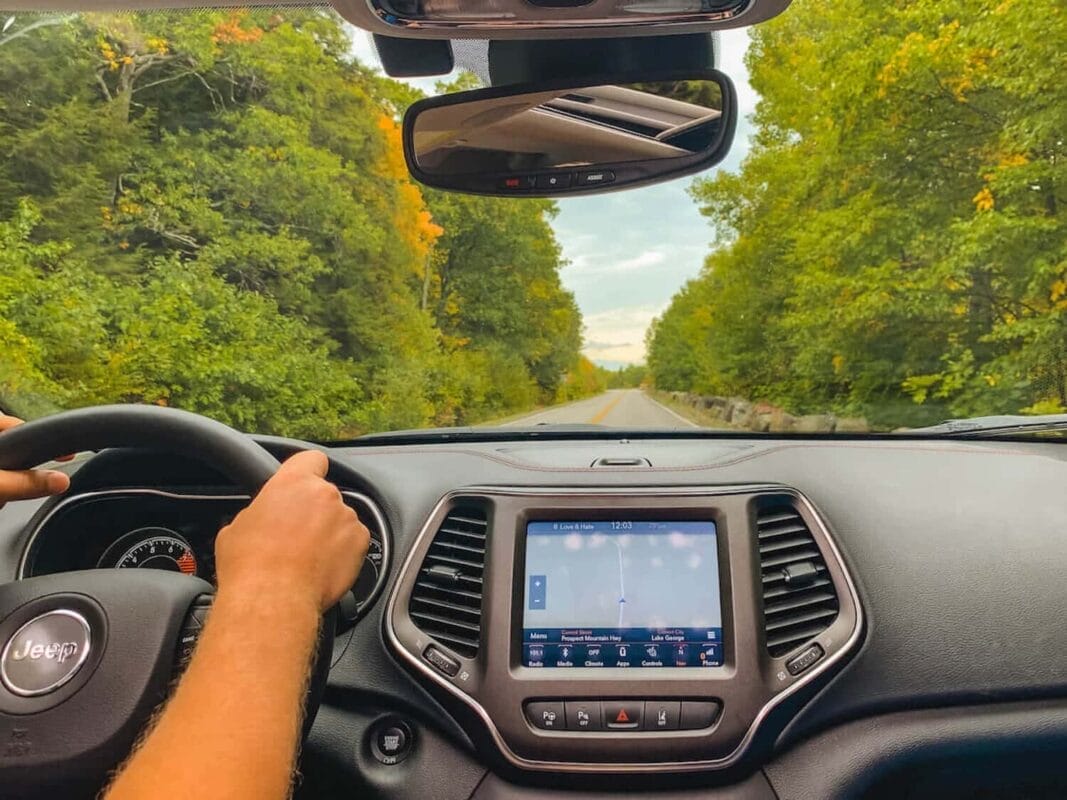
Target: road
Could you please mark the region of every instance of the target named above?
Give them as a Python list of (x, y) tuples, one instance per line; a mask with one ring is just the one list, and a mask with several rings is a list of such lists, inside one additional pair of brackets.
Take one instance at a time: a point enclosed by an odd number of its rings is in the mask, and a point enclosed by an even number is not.
[(651, 398), (639, 389), (609, 390), (601, 395), (572, 403), (553, 407), (516, 419), (509, 420), (504, 426), (526, 426), (540, 424), (586, 423), (629, 428), (689, 428), (697, 426)]

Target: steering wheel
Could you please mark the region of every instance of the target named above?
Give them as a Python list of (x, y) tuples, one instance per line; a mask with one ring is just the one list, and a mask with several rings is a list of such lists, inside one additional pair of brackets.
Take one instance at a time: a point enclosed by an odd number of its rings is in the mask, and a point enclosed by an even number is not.
[[(173, 572), (148, 569), (116, 570), (95, 569), (36, 577), (0, 585), (0, 782), (5, 797), (44, 794), (69, 797), (79, 792), (96, 793), (110, 772), (126, 757), (154, 709), (166, 698), (182, 655), (199, 626), (214, 588), (202, 579)], [(27, 469), (67, 453), (115, 447), (140, 447), (190, 457), (212, 466), (253, 496), (280, 466), (278, 461), (250, 438), (221, 423), (187, 412), (155, 406), (116, 405), (79, 409), (23, 424), (0, 435), (0, 469)], [(333, 640), (333, 619), (320, 625), (320, 639), (307, 700), (304, 734), (309, 730), (325, 686)]]

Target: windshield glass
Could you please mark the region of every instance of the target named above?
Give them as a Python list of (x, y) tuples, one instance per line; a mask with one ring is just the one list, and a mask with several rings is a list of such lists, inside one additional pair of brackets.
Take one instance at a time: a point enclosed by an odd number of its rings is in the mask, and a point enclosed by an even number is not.
[(452, 195), (417, 185), (405, 169), (398, 121), (420, 96), (482, 85), (472, 72), (403, 82), (384, 77), (368, 37), (325, 8), (115, 14), (0, 13), (0, 407), (28, 418), (93, 403), (132, 402), (184, 407), (248, 431), (329, 440), (407, 428), (585, 422), (630, 428), (698, 426), (769, 432), (858, 433), (929, 425), (950, 417), (1067, 412), (1067, 90), (1061, 69), (1067, 19), (1059, 0), (925, 0), (887, 5), (859, 0), (796, 0), (782, 16), (751, 31), (725, 31), (718, 64), (738, 84), (741, 118), (732, 154), (713, 172), (644, 189), (558, 201)]

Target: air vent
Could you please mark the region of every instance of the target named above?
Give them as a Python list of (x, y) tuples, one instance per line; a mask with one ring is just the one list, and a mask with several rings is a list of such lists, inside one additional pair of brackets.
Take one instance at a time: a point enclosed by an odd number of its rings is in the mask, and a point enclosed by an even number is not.
[(839, 608), (838, 598), (824, 560), (806, 523), (792, 505), (778, 504), (759, 510), (756, 522), (761, 565), (765, 631), (768, 651), (774, 657), (785, 655), (829, 627), (838, 614)]
[(484, 509), (470, 505), (453, 508), (442, 522), (424, 559), (409, 601), (409, 616), (420, 629), (461, 656), (472, 658), (477, 655), (480, 642), (480, 626), (487, 529), (487, 518)]

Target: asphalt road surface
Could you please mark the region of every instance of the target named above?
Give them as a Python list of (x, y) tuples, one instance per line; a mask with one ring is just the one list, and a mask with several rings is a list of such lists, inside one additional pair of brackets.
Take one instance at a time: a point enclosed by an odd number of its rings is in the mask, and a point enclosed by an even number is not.
[(596, 424), (629, 428), (692, 428), (697, 426), (651, 398), (639, 389), (622, 389), (609, 391), (601, 395), (572, 403), (553, 407), (507, 422), (504, 426), (526, 426), (540, 424)]

